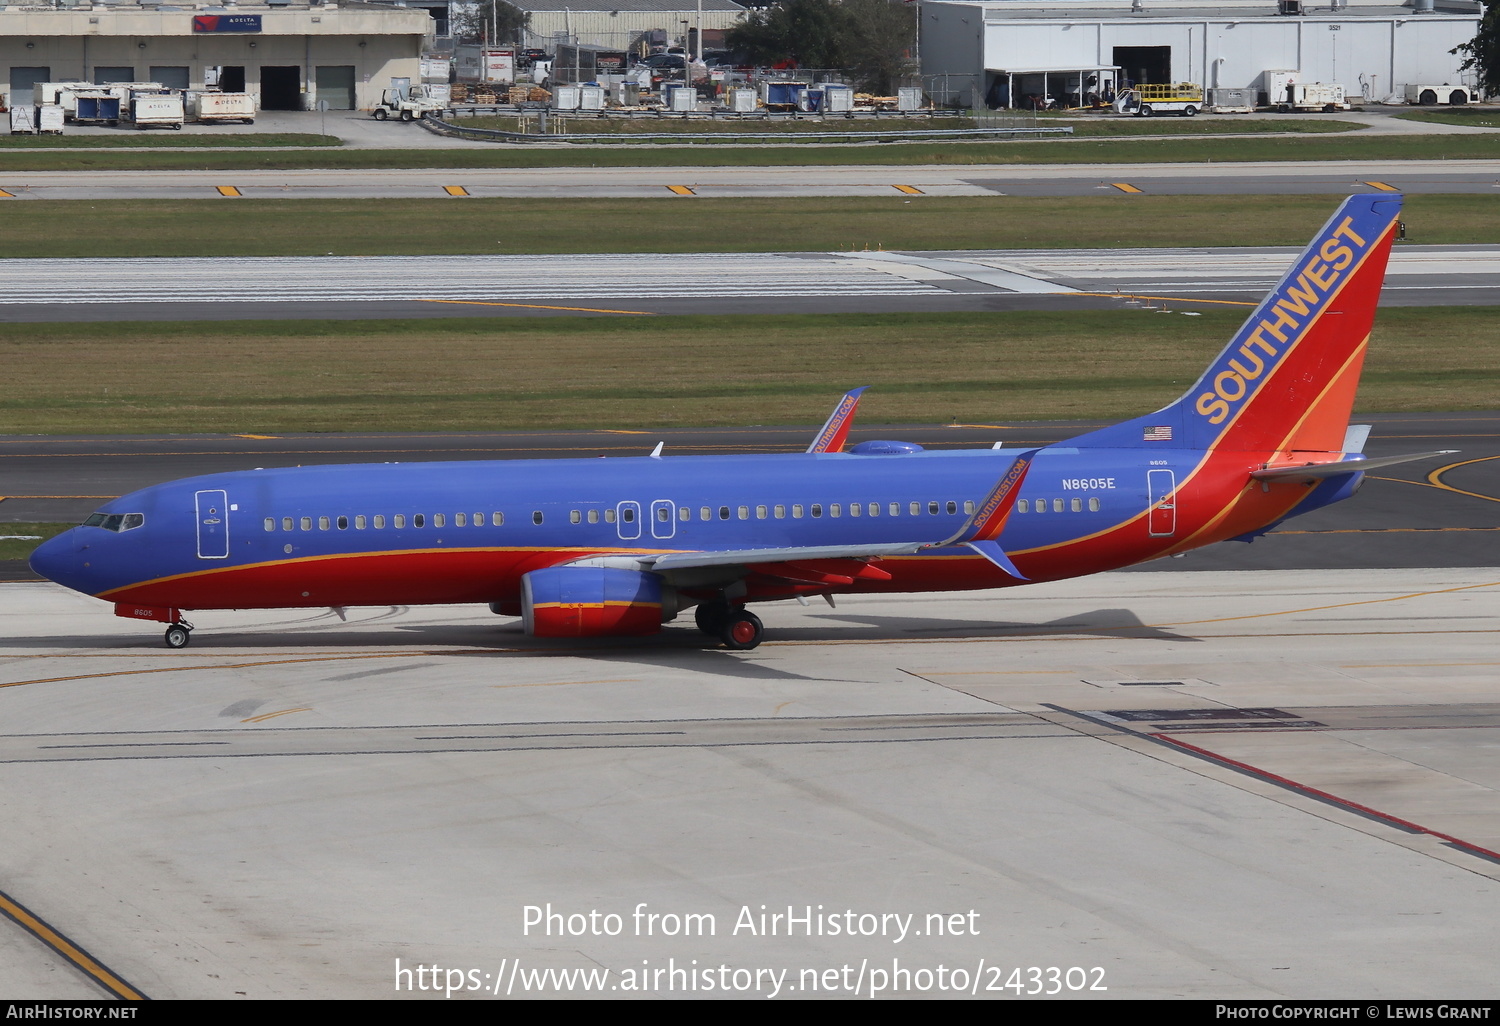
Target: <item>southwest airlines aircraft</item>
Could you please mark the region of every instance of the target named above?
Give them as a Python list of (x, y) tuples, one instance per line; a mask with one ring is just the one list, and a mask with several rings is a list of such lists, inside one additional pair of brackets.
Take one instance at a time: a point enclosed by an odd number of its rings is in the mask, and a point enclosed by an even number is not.
[(38, 547), (30, 564), (41, 576), (113, 603), (117, 615), (167, 623), (166, 643), (175, 649), (190, 640), (184, 610), (486, 603), (497, 613), (523, 617), (525, 632), (540, 637), (649, 634), (694, 606), (698, 628), (731, 649), (751, 649), (762, 641), (762, 625), (749, 603), (837, 594), (984, 589), (1087, 575), (1230, 539), (1252, 540), (1288, 518), (1351, 496), (1368, 469), (1436, 453), (1373, 459), (1361, 455), (1368, 428), (1348, 423), (1400, 208), (1400, 197), (1361, 194), (1346, 201), (1192, 388), (1180, 400), (1154, 413), (1042, 448), (923, 451), (915, 444), (871, 441), (843, 450), (860, 389), (846, 395), (806, 454), (724, 456), (628, 458), (299, 467), (211, 475), (148, 488), (110, 502), (80, 525)]

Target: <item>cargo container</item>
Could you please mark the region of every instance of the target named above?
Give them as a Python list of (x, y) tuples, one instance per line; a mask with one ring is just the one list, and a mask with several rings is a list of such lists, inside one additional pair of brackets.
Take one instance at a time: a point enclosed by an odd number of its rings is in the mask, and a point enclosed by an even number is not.
[(82, 92), (75, 94), (76, 104), (74, 121), (81, 124), (102, 124), (117, 125), (121, 117), (121, 98), (110, 93), (98, 92)]
[(182, 94), (176, 93), (166, 93), (145, 92), (132, 94), (129, 105), (130, 119), (137, 128), (154, 127), (162, 127), (180, 130), (184, 123), (184, 107)]
[(186, 114), (193, 120), (200, 122), (223, 122), (236, 121), (253, 125), (256, 115), (255, 101), (252, 94), (245, 92), (217, 92), (195, 91), (187, 94)]
[(32, 134), (36, 133), (37, 117), (37, 107), (29, 105), (11, 108), (9, 121), (11, 134)]
[(1237, 88), (1220, 87), (1207, 90), (1207, 110), (1214, 113), (1250, 113), (1254, 111), (1257, 99), (1256, 90), (1247, 87)]

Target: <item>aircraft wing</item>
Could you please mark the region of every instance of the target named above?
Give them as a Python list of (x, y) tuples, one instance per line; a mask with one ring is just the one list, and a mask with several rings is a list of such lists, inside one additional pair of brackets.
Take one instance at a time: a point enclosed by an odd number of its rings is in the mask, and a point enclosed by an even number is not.
[(1324, 463), (1272, 466), (1252, 471), (1250, 476), (1254, 479), (1263, 481), (1312, 480), (1366, 471), (1392, 465), (1456, 453), (1458, 450), (1444, 450), (1412, 454), (1372, 458), (1347, 459)]
[(671, 553), (659, 555), (645, 555), (632, 558), (656, 571), (663, 571), (712, 566), (769, 564), (811, 560), (855, 560), (912, 554), (932, 545), (930, 541), (857, 545), (815, 546)]

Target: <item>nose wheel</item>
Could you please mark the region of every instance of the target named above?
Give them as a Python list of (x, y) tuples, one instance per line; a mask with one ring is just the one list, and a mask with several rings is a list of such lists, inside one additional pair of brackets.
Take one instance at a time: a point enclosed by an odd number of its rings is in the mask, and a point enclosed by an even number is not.
[(166, 630), (164, 637), (165, 643), (169, 648), (176, 649), (185, 648), (189, 643), (192, 626), (185, 622), (172, 623)]

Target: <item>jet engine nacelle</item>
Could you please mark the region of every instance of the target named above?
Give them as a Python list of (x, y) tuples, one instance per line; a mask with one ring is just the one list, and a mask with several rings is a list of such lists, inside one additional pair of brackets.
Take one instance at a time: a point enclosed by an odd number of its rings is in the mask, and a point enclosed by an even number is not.
[(526, 634), (539, 637), (573, 637), (597, 635), (641, 635), (659, 632), (663, 622), (675, 616), (675, 608), (665, 608), (664, 597), (675, 603), (675, 597), (665, 596), (661, 578), (656, 574), (632, 570), (593, 566), (552, 567), (531, 572), (522, 577), (521, 613)]

